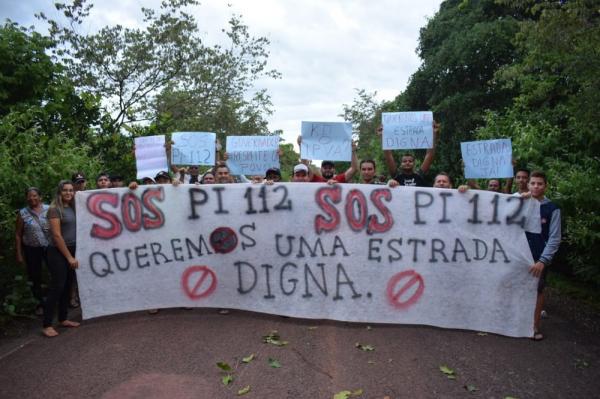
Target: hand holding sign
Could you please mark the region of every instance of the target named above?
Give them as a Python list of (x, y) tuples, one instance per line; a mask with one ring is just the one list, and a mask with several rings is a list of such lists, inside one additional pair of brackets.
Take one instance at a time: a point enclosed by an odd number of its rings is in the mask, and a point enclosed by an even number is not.
[(165, 149), (165, 135), (158, 135), (156, 136), (135, 137), (135, 153), (137, 173), (137, 178), (141, 179), (145, 177), (153, 177), (159, 172), (168, 170), (167, 159)]
[(382, 148), (386, 150), (397, 149), (412, 149), (433, 148), (433, 134), (434, 130), (433, 115), (430, 110), (425, 112), (395, 112), (382, 114), (383, 133)]
[(176, 132), (172, 134), (173, 143), (171, 154), (171, 158), (172, 164), (179, 165), (215, 165), (215, 150), (216, 134), (207, 132)]
[(500, 139), (496, 140), (491, 140), (467, 142), (461, 143), (461, 150), (465, 168), (465, 177), (469, 179), (484, 178), (510, 178), (513, 176), (512, 157), (512, 147), (510, 139)]

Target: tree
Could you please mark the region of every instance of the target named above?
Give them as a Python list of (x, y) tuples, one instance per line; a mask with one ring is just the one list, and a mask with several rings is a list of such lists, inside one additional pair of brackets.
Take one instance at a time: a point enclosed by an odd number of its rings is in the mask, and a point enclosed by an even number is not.
[(565, 240), (568, 246), (565, 258), (580, 277), (600, 284), (600, 267), (597, 262), (600, 252), (600, 216), (597, 212), (600, 206), (597, 188), (600, 184), (600, 134), (597, 105), (600, 101), (600, 73), (597, 66), (600, 62), (600, 14), (595, 1), (578, 0), (562, 3), (541, 3), (521, 2), (516, 5), (536, 18), (522, 22), (515, 44), (522, 57), (520, 62), (501, 68), (497, 74), (498, 82), (518, 92), (510, 108), (487, 114), (486, 126), (477, 131), (480, 138), (497, 137), (500, 133), (513, 138), (513, 150), (519, 160), (530, 167), (544, 170), (549, 174), (552, 191), (550, 196), (561, 205), (565, 223)]

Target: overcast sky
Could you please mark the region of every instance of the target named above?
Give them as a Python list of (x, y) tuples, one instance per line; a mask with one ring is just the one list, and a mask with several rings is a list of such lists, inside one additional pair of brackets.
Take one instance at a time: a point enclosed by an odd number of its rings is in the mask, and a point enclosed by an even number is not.
[[(418, 68), (420, 61), (415, 52), (418, 42), (419, 31), (437, 11), (441, 0), (381, 0), (377, 1), (354, 0), (204, 0), (193, 12), (201, 30), (210, 44), (223, 40), (221, 28), (226, 28), (231, 13), (241, 14), (253, 36), (265, 36), (271, 40), (269, 66), (281, 72), (283, 78), (276, 80), (260, 80), (256, 88), (267, 88), (274, 105), (274, 113), (269, 119), (269, 130), (282, 129), (286, 140), (293, 143), (299, 133), (301, 121), (341, 121), (342, 104), (352, 104), (357, 89), (364, 89), (370, 92), (376, 91), (378, 100), (391, 100), (404, 89), (411, 74)], [(93, 32), (97, 27), (119, 23), (131, 27), (141, 23), (141, 6), (158, 8), (159, 0), (104, 0), (95, 2), (91, 17), (80, 32)], [(33, 16), (35, 12), (43, 11), (52, 18), (59, 18), (50, 0), (0, 0), (0, 18), (9, 18), (25, 26), (34, 25), (43, 28)]]

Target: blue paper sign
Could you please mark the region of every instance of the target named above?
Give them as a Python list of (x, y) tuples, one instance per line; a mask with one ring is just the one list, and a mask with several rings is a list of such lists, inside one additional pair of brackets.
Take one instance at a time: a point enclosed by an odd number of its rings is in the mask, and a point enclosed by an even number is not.
[(172, 134), (172, 141), (173, 141), (171, 153), (171, 163), (174, 165), (215, 165), (216, 134), (208, 132), (176, 132)]
[(269, 168), (280, 168), (278, 150), (280, 141), (279, 136), (227, 136), (226, 149), (228, 157), (227, 164), (232, 175), (264, 175)]
[(352, 151), (352, 127), (351, 123), (341, 122), (307, 122), (303, 121), (301, 125), (301, 133), (302, 139), (300, 149), (301, 159), (316, 160), (351, 161)]
[(461, 149), (465, 173), (465, 178), (513, 178), (512, 151), (511, 139), (498, 139), (492, 140), (465, 142), (461, 142)]
[(382, 148), (385, 150), (400, 149), (420, 149), (433, 147), (433, 114), (429, 111), (421, 111), (417, 112), (402, 112), (382, 113), (383, 134), (382, 141)]

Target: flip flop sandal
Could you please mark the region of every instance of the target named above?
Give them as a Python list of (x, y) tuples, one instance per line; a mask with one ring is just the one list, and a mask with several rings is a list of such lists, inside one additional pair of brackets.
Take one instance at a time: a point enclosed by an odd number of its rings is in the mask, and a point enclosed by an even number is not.
[(535, 332), (533, 337), (531, 339), (535, 341), (542, 341), (544, 339), (544, 335), (543, 334), (539, 332)]

